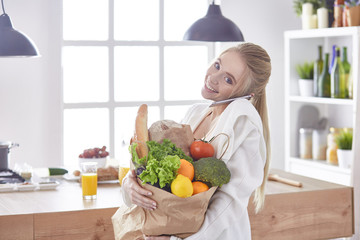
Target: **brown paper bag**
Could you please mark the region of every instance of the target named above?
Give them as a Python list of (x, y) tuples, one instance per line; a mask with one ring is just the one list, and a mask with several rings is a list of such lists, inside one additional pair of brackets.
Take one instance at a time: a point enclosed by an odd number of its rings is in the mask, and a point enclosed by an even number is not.
[(161, 120), (153, 123), (149, 129), (149, 139), (161, 143), (164, 139), (168, 139), (174, 143), (177, 147), (182, 149), (186, 155), (190, 155), (190, 146), (194, 139), (193, 133), (191, 129), (190, 125), (176, 123), (175, 121), (169, 120)]
[(181, 198), (163, 190), (147, 184), (143, 187), (153, 192), (152, 198), (159, 204), (156, 210), (146, 210), (138, 206), (130, 208), (123, 207), (122, 205), (112, 218), (116, 240), (129, 240), (136, 239), (142, 236), (142, 234), (149, 235), (173, 235), (181, 238), (185, 238), (197, 232), (203, 223), (210, 199), (218, 187), (213, 187), (206, 191), (187, 198)]

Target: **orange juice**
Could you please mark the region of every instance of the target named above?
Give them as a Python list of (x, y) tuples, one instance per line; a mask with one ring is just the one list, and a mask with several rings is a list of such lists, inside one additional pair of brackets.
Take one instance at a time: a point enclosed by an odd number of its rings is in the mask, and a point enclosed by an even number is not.
[(122, 184), (122, 181), (124, 177), (125, 177), (129, 170), (129, 167), (120, 166), (119, 168), (119, 172), (118, 176), (120, 185)]
[(84, 173), (82, 176), (82, 189), (83, 197), (86, 199), (92, 199), (96, 198), (97, 190), (97, 174), (95, 173)]

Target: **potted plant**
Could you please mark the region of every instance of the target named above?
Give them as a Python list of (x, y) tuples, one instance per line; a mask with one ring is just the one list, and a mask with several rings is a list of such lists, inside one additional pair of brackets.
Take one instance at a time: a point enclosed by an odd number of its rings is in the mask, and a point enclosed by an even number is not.
[(305, 61), (303, 64), (297, 64), (296, 66), (296, 70), (299, 76), (299, 88), (300, 96), (313, 96), (313, 81), (314, 67), (314, 63)]
[(346, 11), (346, 15), (347, 21), (349, 26), (359, 26), (360, 24), (360, 2), (357, 0), (345, 0)]
[(337, 150), (338, 162), (340, 167), (345, 168), (351, 168), (352, 164), (353, 154), (352, 147), (353, 133), (351, 129), (343, 129), (335, 138), (336, 143), (338, 148)]

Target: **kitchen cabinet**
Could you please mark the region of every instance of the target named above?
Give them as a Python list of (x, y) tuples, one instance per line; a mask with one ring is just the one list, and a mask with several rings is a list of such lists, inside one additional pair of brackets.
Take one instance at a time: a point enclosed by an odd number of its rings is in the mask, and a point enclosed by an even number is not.
[[(111, 218), (123, 203), (119, 183), (99, 183), (97, 197), (94, 201), (82, 199), (82, 191), (79, 182), (67, 181), (63, 180), (56, 190), (13, 192), (0, 193), (0, 239), (13, 240), (25, 239), (30, 240), (66, 240), (70, 239), (85, 240), (93, 239), (114, 240), (114, 233)], [(257, 240), (275, 239), (279, 240), (326, 239), (351, 236), (353, 232), (353, 188), (297, 175), (271, 168), (270, 172), (285, 178), (301, 182), (303, 187), (296, 187), (273, 181), (269, 181), (266, 186), (266, 199), (264, 208), (259, 214), (254, 213), (253, 197), (250, 199), (248, 209), (252, 231), (252, 239)]]
[[(359, 74), (360, 51), (359, 47), (360, 35), (360, 27), (345, 27), (341, 28), (333, 28), (287, 31), (284, 33), (285, 43), (285, 110), (285, 169), (290, 172), (326, 181), (354, 187), (354, 198), (355, 208), (354, 212), (355, 222), (355, 233), (359, 237), (360, 219), (360, 210), (359, 206), (360, 200), (360, 162), (356, 161), (360, 159), (360, 133), (359, 129), (360, 123), (359, 89), (358, 85), (360, 77)], [(331, 62), (332, 54), (332, 47), (334, 44), (340, 47), (342, 52), (342, 47), (346, 46), (348, 50), (348, 60), (351, 64), (353, 77), (353, 99), (343, 99), (312, 97), (304, 97), (299, 95), (298, 80), (298, 76), (296, 70), (296, 65), (305, 61), (315, 61), (318, 57), (318, 45), (323, 46), (323, 53), (330, 53), (329, 62)], [(353, 128), (353, 150), (354, 154), (353, 159), (353, 164), (351, 169), (340, 168), (339, 166), (328, 164), (325, 160), (302, 159), (299, 156), (299, 127), (302, 121), (309, 121), (310, 116), (303, 116), (306, 114), (300, 114), (305, 107), (311, 109), (316, 110), (319, 118), (328, 118), (327, 130), (331, 127), (336, 127), (341, 128), (348, 127)]]

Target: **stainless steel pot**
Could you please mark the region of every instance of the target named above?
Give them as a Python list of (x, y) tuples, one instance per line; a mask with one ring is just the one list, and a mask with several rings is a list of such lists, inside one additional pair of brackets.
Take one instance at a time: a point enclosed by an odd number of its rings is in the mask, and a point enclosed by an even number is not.
[(0, 141), (0, 169), (8, 169), (9, 162), (8, 160), (8, 156), (10, 152), (10, 149), (14, 147), (18, 147), (19, 145), (19, 144), (7, 141)]

